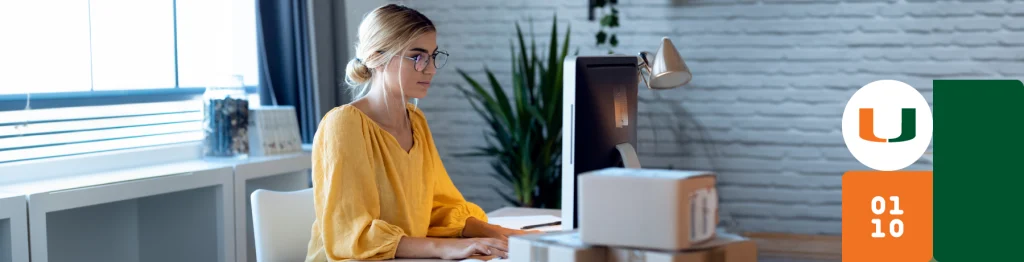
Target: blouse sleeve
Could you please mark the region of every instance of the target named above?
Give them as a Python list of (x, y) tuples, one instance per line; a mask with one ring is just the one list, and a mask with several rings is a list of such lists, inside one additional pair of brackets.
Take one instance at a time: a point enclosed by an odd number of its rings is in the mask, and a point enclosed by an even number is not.
[(330, 111), (321, 122), (314, 140), (313, 165), (316, 217), (320, 225), (326, 257), (331, 261), (350, 259), (361, 259), (380, 260), (394, 258), (399, 241), (406, 233), (399, 227), (388, 223), (380, 219), (378, 188), (369, 162), (368, 147), (360, 118), (347, 113), (342, 108)]
[(477, 205), (465, 200), (445, 172), (443, 175), (436, 178), (435, 192), (432, 210), (430, 227), (428, 230), (428, 236), (439, 237), (460, 237), (466, 221), (470, 217), (474, 217), (485, 222), (487, 221), (486, 213)]
[(453, 183), (442, 163), (428, 128), (426, 134), (429, 141), (429, 146), (433, 168), (434, 184), (434, 192), (430, 226), (427, 235), (433, 237), (460, 237), (466, 221), (469, 217), (474, 217), (485, 222), (487, 221), (487, 215), (479, 206), (473, 203), (466, 201), (462, 195)]

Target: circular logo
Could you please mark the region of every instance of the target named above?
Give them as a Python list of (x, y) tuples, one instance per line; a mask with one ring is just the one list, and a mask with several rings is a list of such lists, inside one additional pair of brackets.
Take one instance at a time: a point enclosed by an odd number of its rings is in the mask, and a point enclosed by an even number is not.
[(858, 161), (872, 169), (883, 171), (893, 171), (902, 169), (916, 162), (927, 149), (931, 141), (933, 126), (931, 110), (926, 100), (915, 88), (903, 82), (892, 80), (879, 80), (868, 84), (858, 90), (850, 99), (845, 108), (842, 119), (842, 131), (845, 143), (852, 154)]

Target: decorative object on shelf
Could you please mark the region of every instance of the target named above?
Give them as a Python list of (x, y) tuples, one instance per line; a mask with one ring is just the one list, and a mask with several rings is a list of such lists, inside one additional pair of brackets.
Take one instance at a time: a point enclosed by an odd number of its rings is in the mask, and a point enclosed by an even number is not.
[(619, 41), (614, 29), (619, 27), (619, 10), (616, 8), (617, 0), (590, 0), (589, 4), (590, 20), (594, 20), (594, 8), (600, 8), (603, 13), (599, 22), (599, 31), (595, 34), (596, 44), (599, 47), (607, 43), (610, 47), (608, 54), (614, 54), (614, 48), (618, 46)]
[(302, 143), (294, 106), (262, 106), (260, 107), (251, 109), (251, 115), (249, 125), (249, 136), (251, 149), (250, 156), (266, 156), (290, 153), (302, 151)]
[(488, 124), (489, 130), (485, 131), (486, 146), (477, 147), (474, 153), (466, 154), (461, 156), (487, 156), (494, 157), (491, 163), (493, 174), (502, 184), (512, 188), (513, 195), (509, 197), (507, 188), (493, 187), (505, 200), (518, 206), (556, 208), (561, 204), (561, 168), (562, 108), (563, 62), (568, 51), (570, 30), (566, 29), (565, 38), (559, 53), (557, 36), (557, 15), (553, 21), (547, 58), (543, 59), (537, 55), (536, 41), (532, 40), (528, 50), (522, 31), (517, 22), (518, 50), (512, 45), (512, 83), (513, 99), (509, 98), (491, 70), (485, 69), (491, 91), (487, 90), (466, 72), (459, 69), (459, 73), (471, 87), (456, 86), (467, 98), (474, 109)]
[(204, 135), (203, 146), (203, 155), (207, 157), (246, 157), (249, 152), (249, 137), (248, 133), (249, 111), (249, 105), (241, 76), (236, 75), (229, 81), (217, 82), (207, 88), (203, 96), (203, 113), (204, 117), (203, 124)]

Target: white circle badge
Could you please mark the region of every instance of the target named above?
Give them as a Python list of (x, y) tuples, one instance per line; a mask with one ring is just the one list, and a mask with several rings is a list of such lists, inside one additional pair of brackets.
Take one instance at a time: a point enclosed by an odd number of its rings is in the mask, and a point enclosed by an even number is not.
[(925, 98), (913, 87), (903, 82), (892, 80), (878, 80), (870, 83), (859, 89), (850, 99), (845, 108), (842, 119), (842, 131), (846, 146), (857, 160), (872, 169), (883, 171), (893, 171), (903, 169), (917, 161), (927, 149), (931, 141), (933, 126), (931, 110)]

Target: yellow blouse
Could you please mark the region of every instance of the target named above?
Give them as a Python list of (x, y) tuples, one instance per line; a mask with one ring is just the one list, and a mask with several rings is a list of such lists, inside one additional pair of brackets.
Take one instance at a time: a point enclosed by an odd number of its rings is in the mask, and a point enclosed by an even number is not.
[(413, 132), (413, 147), (407, 153), (392, 135), (380, 127), (360, 110), (351, 105), (343, 105), (328, 112), (321, 121), (313, 142), (312, 159), (312, 176), (316, 219), (312, 226), (312, 234), (308, 247), (306, 261), (335, 261), (353, 259), (382, 260), (394, 258), (401, 236), (422, 237), (459, 237), (467, 219), (471, 216), (486, 221), (486, 215), (480, 207), (465, 200), (450, 179), (440, 159), (424, 114), (411, 104), (407, 104)]

